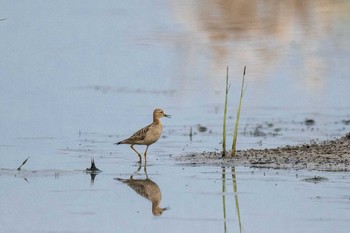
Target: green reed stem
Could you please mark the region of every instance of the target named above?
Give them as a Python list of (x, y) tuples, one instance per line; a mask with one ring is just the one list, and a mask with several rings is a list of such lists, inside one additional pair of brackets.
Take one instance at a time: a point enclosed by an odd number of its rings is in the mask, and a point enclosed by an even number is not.
[(244, 94), (245, 85), (245, 81), (246, 65), (244, 68), (242, 82), (240, 97), (237, 113), (236, 118), (234, 130), (233, 142), (232, 144), (231, 157), (234, 157), (236, 152), (236, 145), (238, 134), (238, 128), (240, 116), (241, 109), (243, 96)]
[(226, 127), (227, 111), (228, 93), (229, 89), (228, 82), (228, 67), (227, 65), (226, 76), (226, 84), (225, 97), (224, 110), (223, 127), (223, 134), (222, 151), (222, 157), (225, 157), (226, 155)]

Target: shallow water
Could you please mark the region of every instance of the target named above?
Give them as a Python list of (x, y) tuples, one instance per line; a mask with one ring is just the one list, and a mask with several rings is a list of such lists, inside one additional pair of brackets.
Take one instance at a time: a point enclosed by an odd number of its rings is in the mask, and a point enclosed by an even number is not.
[[(151, 203), (126, 185), (114, 180), (115, 177), (127, 179), (133, 174), (135, 179), (146, 179), (143, 166), (139, 172), (136, 164), (121, 161), (117, 158), (110, 158), (108, 164), (100, 163), (105, 170), (96, 176), (93, 184), (90, 183), (90, 176), (81, 171), (72, 172), (58, 171), (51, 175), (46, 171), (37, 171), (35, 175), (27, 174), (20, 177), (1, 175), (0, 180), (2, 184), (1, 194), (2, 198), (1, 223), (3, 232), (136, 232), (162, 232), (166, 228), (170, 232), (225, 232), (225, 223), (227, 232), (239, 232), (239, 218), (243, 232), (346, 232), (349, 226), (350, 196), (350, 175), (346, 173), (328, 173), (297, 171), (255, 170), (238, 166), (233, 172), (231, 168), (174, 166), (172, 161), (164, 157), (147, 165), (147, 176), (158, 185), (162, 196), (160, 206), (170, 208), (160, 216), (153, 216)], [(329, 178), (319, 183), (306, 182), (303, 178), (309, 178), (318, 175)], [(237, 213), (236, 199), (239, 205), (240, 219)], [(237, 200), (234, 194), (234, 184), (237, 188)], [(224, 205), (226, 210), (226, 218), (224, 218)], [(237, 176), (235, 180), (232, 176), (232, 172)], [(223, 195), (226, 200), (223, 205)]]
[[(188, 229), (193, 232), (224, 231), (222, 199), (222, 167), (192, 167), (177, 164), (171, 157), (192, 152), (221, 150), (222, 119), (226, 65), (230, 76), (228, 146), (231, 139), (243, 67), (247, 66), (247, 87), (243, 102), (237, 149), (274, 147), (289, 144), (306, 143), (314, 139), (323, 140), (341, 136), (350, 131), (349, 90), (350, 83), (349, 12), (350, 4), (346, 1), (311, 1), (302, 2), (258, 1), (241, 2), (205, 1), (156, 1), (152, 4), (141, 1), (110, 2), (65, 1), (61, 2), (32, 1), (24, 3), (0, 2), (0, 182), (1, 186), (0, 217), (1, 231), (8, 232), (108, 232), (164, 231), (179, 232)], [(349, 174), (299, 171), (258, 170), (236, 167), (241, 222), (244, 232), (345, 232), (349, 227)], [(137, 194), (128, 186), (112, 179), (116, 177), (126, 179), (138, 169), (136, 156), (128, 146), (114, 146), (113, 142), (128, 136), (137, 129), (149, 123), (152, 110), (157, 107), (163, 107), (173, 118), (164, 120), (164, 134), (158, 143), (150, 147), (147, 170), (149, 178), (159, 185), (163, 197), (161, 207), (171, 206), (161, 217), (153, 217), (150, 202)], [(226, 188), (227, 232), (239, 231), (234, 199), (231, 168), (226, 168)], [(89, 164), (92, 156), (103, 173), (97, 174), (94, 185), (90, 185), (90, 176), (83, 171)], [(301, 180), (315, 175), (324, 176), (330, 180), (314, 184)], [(16, 169), (28, 157), (30, 157), (19, 173)], [(313, 119), (315, 124), (306, 125), (306, 119)], [(136, 177), (144, 177), (142, 168)], [(193, 132), (192, 141), (189, 136), (191, 127)]]

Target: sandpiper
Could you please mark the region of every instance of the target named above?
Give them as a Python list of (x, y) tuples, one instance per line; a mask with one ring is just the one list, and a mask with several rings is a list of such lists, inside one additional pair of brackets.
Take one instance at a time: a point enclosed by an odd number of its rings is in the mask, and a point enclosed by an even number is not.
[(139, 162), (141, 162), (142, 158), (140, 153), (139, 152), (135, 150), (134, 145), (145, 145), (147, 146), (145, 152), (144, 151), (145, 160), (146, 162), (146, 157), (148, 148), (151, 144), (155, 143), (160, 137), (162, 132), (162, 125), (160, 119), (160, 118), (164, 116), (165, 117), (171, 118), (171, 115), (166, 115), (162, 109), (155, 109), (153, 112), (153, 122), (149, 125), (141, 129), (136, 132), (130, 137), (124, 140), (114, 143), (118, 145), (121, 144), (130, 144), (131, 149), (135, 151), (139, 157)]

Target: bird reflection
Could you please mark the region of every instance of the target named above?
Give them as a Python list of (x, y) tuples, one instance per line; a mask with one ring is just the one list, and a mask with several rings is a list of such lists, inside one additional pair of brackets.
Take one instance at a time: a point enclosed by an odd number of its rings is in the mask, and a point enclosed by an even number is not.
[[(147, 167), (145, 163), (144, 166), (144, 171), (146, 178), (147, 179), (134, 179), (132, 174), (129, 179), (113, 178), (125, 184), (126, 184), (130, 187), (138, 194), (152, 202), (152, 211), (153, 215), (158, 216), (162, 214), (168, 208), (162, 208), (160, 207), (161, 197), (161, 192), (159, 187), (155, 182), (148, 178), (147, 171)], [(141, 170), (141, 165), (140, 165), (135, 173), (135, 174)]]

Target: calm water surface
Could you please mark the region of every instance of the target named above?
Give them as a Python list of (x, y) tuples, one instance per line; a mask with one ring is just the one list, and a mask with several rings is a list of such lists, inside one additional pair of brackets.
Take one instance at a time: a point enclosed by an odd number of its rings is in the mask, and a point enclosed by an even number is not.
[[(226, 66), (229, 66), (230, 82), (228, 132), (232, 132), (243, 67), (247, 66), (247, 87), (241, 116), (238, 149), (275, 147), (281, 145), (306, 143), (313, 139), (331, 139), (349, 132), (350, 108), (349, 101), (350, 21), (348, 1), (242, 1), (206, 1), (155, 1), (151, 4), (143, 1), (114, 2), (110, 1), (64, 1), (58, 2), (36, 1), (24, 2), (0, 1), (0, 63), (0, 195), (0, 223), (2, 232), (164, 232), (183, 232), (185, 228), (192, 232), (240, 232), (239, 221), (244, 232), (346, 232), (350, 225), (349, 174), (299, 171), (256, 170), (240, 167), (235, 168), (236, 179), (232, 179), (232, 168), (208, 167), (193, 167), (177, 164), (172, 157), (191, 152), (221, 150), (222, 117)], [(146, 179), (143, 166), (138, 172), (137, 157), (128, 146), (114, 146), (113, 142), (122, 139), (150, 122), (152, 110), (157, 107), (163, 108), (174, 118), (164, 120), (164, 137), (156, 144), (150, 147), (147, 173), (150, 180), (157, 184), (162, 194), (161, 207), (171, 207), (160, 216), (153, 216), (150, 201), (142, 197), (129, 187), (113, 178), (127, 179), (136, 172), (135, 179)], [(83, 172), (92, 157), (103, 172), (96, 176), (94, 185), (90, 184), (90, 175)], [(302, 180), (317, 175), (327, 177), (327, 181), (314, 184)], [(27, 157), (31, 157), (19, 173), (16, 169)], [(236, 210), (236, 197), (239, 201), (240, 219)], [(313, 119), (315, 124), (307, 126), (305, 119)], [(189, 137), (190, 127), (194, 134), (191, 142)], [(238, 187), (237, 197), (232, 187)], [(226, 222), (224, 216), (224, 205), (226, 210)]]

